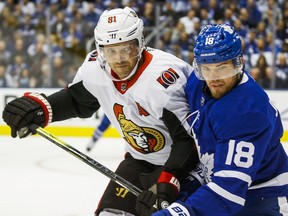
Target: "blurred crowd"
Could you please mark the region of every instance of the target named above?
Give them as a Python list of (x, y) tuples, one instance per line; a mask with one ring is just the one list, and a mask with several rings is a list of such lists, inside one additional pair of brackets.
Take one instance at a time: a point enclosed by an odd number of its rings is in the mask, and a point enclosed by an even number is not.
[(203, 25), (211, 23), (229, 23), (237, 29), (242, 38), (244, 58), (246, 65), (246, 69), (263, 88), (288, 89), (288, 0), (282, 0), (164, 0), (160, 1), (152, 0), (124, 0), (120, 1), (108, 0), (83, 1), (75, 0), (53, 0), (49, 1), (41, 0), (30, 1), (26, 0), (8, 0), (0, 2), (0, 87), (65, 87), (73, 78), (87, 53), (94, 49), (93, 31), (100, 15), (104, 10), (128, 6), (134, 9), (144, 21), (145, 31), (146, 36), (153, 36), (148, 42), (148, 46), (156, 47), (171, 53), (190, 63), (193, 61), (193, 50), (195, 39)]

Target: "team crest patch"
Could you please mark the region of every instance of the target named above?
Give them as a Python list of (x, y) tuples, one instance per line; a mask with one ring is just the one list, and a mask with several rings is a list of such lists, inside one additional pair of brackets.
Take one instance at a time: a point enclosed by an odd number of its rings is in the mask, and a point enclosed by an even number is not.
[(90, 56), (88, 61), (96, 61), (97, 60), (97, 56), (98, 56), (96, 49), (94, 52), (92, 52)]
[(174, 84), (179, 77), (179, 76), (172, 68), (168, 68), (170, 69), (163, 71), (161, 75), (157, 79), (157, 80), (163, 87), (167, 89), (170, 85)]

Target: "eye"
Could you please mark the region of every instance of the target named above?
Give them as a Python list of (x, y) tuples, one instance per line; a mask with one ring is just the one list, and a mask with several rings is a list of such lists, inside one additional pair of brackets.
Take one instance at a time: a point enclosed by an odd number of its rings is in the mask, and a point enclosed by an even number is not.
[(115, 53), (115, 50), (113, 49), (107, 49), (106, 52), (110, 54)]
[(131, 51), (131, 48), (129, 47), (127, 47), (123, 49), (123, 52), (128, 53), (132, 52)]
[(206, 67), (203, 67), (201, 68), (202, 72), (206, 72), (210, 71), (210, 69)]
[(216, 70), (219, 71), (224, 70), (228, 67), (224, 66), (220, 66), (219, 68), (218, 66)]

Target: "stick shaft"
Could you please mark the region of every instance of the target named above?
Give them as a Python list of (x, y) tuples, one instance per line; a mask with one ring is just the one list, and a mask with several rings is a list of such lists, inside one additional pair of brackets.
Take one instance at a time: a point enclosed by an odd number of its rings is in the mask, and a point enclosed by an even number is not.
[(56, 145), (82, 161), (98, 171), (115, 182), (129, 190), (132, 193), (137, 196), (142, 192), (141, 189), (140, 189), (128, 181), (98, 162), (68, 144), (56, 137), (52, 134), (44, 129), (40, 127), (39, 126), (36, 130), (37, 134), (38, 134)]

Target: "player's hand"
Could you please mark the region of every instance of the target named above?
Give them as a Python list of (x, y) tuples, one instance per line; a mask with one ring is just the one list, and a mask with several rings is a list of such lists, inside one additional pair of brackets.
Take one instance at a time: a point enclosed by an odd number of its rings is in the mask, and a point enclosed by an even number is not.
[(136, 205), (136, 211), (142, 216), (146, 215), (150, 215), (157, 210), (165, 209), (173, 202), (174, 202), (179, 194), (180, 190), (180, 184), (177, 178), (172, 174), (162, 169), (159, 169), (149, 174), (143, 175), (139, 179), (142, 180), (144, 188), (147, 188), (147, 184), (146, 186), (145, 183), (149, 182), (148, 179), (157, 179), (156, 183), (149, 188), (150, 192), (149, 191), (145, 191), (138, 197)]
[(52, 119), (52, 111), (51, 107), (49, 103), (46, 99), (45, 95), (40, 94), (36, 93), (26, 93), (20, 98), (14, 99), (6, 105), (2, 114), (3, 119), (11, 129), (11, 135), (13, 138), (17, 137), (17, 133), (20, 129), (27, 128), (26, 132), (19, 138), (25, 137), (32, 132), (28, 128), (31, 124), (35, 124), (39, 126), (43, 127), (50, 123)]
[(152, 214), (151, 216), (193, 216), (195, 215), (192, 211), (190, 207), (184, 203), (179, 201), (173, 203), (166, 209), (164, 209), (160, 211), (158, 211)]
[(153, 213), (157, 211), (156, 205), (155, 204), (157, 199), (157, 195), (151, 191), (144, 191), (137, 197), (136, 206), (135, 208), (137, 213), (141, 216), (149, 216)]

